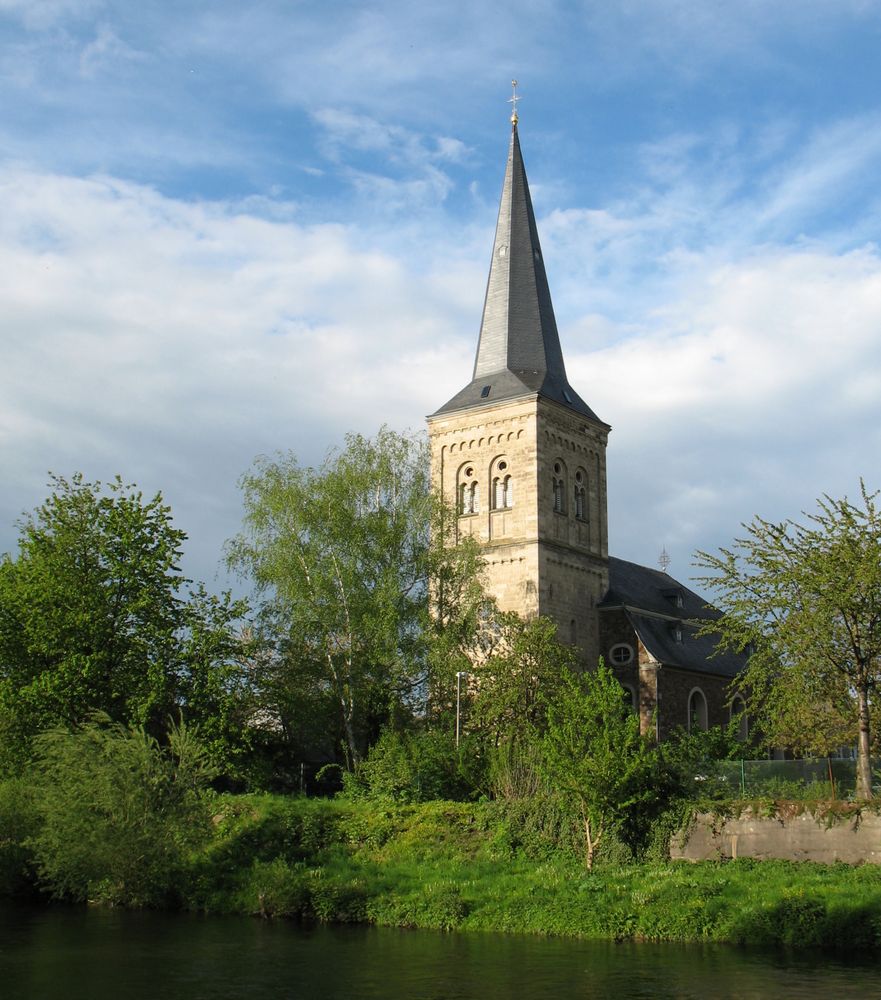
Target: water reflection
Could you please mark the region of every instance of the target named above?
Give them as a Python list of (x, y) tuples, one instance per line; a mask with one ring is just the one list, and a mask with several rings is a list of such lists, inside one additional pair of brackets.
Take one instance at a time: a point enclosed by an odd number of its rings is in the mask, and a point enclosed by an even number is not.
[(69, 908), (17, 909), (0, 907), (0, 990), (3, 996), (39, 1000), (156, 1000), (162, 998), (217, 1000), (224, 998), (315, 1000), (370, 1000), (375, 997), (408, 1000), (491, 1000), (560, 997), (587, 998), (753, 998), (864, 997), (881, 994), (881, 973), (874, 964), (743, 950), (724, 947), (601, 943), (500, 935), (431, 933), (368, 928), (301, 928), (292, 924), (248, 920)]

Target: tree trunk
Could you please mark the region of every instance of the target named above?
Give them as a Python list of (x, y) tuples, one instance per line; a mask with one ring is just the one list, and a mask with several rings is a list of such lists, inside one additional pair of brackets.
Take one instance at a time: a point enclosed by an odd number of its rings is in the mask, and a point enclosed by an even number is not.
[(592, 870), (597, 848), (602, 835), (602, 827), (594, 834), (589, 816), (583, 802), (582, 804), (582, 812), (585, 834), (586, 856), (586, 866), (588, 870)]
[(867, 801), (873, 797), (870, 752), (870, 723), (868, 694), (864, 685), (858, 688), (859, 720), (857, 759), (856, 797)]

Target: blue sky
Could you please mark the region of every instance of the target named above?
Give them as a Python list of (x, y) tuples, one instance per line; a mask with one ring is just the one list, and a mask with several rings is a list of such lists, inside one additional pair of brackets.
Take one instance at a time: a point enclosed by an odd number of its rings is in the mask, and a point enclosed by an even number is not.
[(118, 473), (150, 492), (161, 489), (188, 535), (185, 570), (214, 584), (223, 545), (241, 523), (237, 479), (258, 454), (288, 449), (314, 463), (348, 431), (414, 427), (470, 379), (507, 144), (511, 78), (520, 80), (520, 132), (570, 381), (613, 430), (609, 447), (610, 547), (614, 554), (651, 565), (666, 545), (673, 575), (689, 578), (693, 551), (724, 546), (755, 513), (771, 519), (800, 515), (822, 493), (839, 496), (881, 486), (881, 3), (874, 0), (628, 0), (624, 2), (419, 2), (0, 0), (0, 552), (15, 547), (15, 519), (46, 496), (47, 471), (106, 479)]

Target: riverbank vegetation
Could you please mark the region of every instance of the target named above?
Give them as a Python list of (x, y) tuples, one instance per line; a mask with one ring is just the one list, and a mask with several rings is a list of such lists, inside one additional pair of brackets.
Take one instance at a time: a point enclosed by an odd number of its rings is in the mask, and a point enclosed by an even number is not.
[[(66, 898), (134, 902), (218, 914), (238, 914), (321, 922), (359, 922), (429, 929), (544, 934), (615, 940), (706, 941), (874, 952), (881, 944), (881, 868), (742, 860), (724, 863), (670, 863), (661, 852), (638, 863), (624, 863), (622, 847), (607, 840), (603, 861), (587, 872), (577, 843), (564, 843), (571, 826), (564, 804), (430, 802), (416, 805), (304, 799), (263, 794), (238, 796), (223, 794), (206, 799), (209, 827), (201, 829), (201, 844), (170, 860), (151, 896), (144, 896), (144, 877), (134, 869), (116, 869), (112, 878), (78, 868), (76, 879), (39, 866), (47, 845), (36, 840), (16, 861), (40, 870), (44, 888), (64, 886)], [(7, 877), (11, 869), (8, 840), (0, 852)]]
[[(318, 469), (304, 469), (292, 455), (260, 461), (244, 480), (245, 523), (226, 556), (254, 587), (251, 602), (213, 595), (180, 575), (177, 564), (184, 539), (159, 495), (147, 500), (132, 486), (53, 478), (53, 494), (23, 522), (18, 554), (0, 559), (0, 895), (34, 894), (77, 902), (445, 929), (493, 930), (619, 939), (702, 940), (873, 950), (881, 945), (881, 869), (763, 862), (670, 864), (666, 843), (709, 794), (731, 794), (712, 762), (744, 755), (736, 716), (728, 729), (676, 733), (660, 747), (644, 733), (624, 691), (604, 664), (582, 671), (549, 620), (502, 613), (482, 589), (480, 551), (470, 539), (452, 545), (453, 513), (429, 493), (424, 441), (384, 430), (372, 441), (354, 435)], [(734, 644), (761, 639), (730, 617), (724, 623)], [(721, 815), (738, 803), (715, 801)]]

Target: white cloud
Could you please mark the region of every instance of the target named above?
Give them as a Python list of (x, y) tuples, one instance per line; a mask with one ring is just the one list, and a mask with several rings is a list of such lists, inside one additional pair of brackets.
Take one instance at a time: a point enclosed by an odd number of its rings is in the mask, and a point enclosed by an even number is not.
[[(290, 447), (313, 462), (349, 428), (369, 432), (383, 421), (413, 427), (469, 379), (485, 271), (485, 232), (426, 237), (422, 255), (410, 253), (408, 242), (426, 231), (403, 229), (385, 244), (357, 225), (301, 225), (293, 211), (254, 214), (246, 203), (190, 203), (169, 199), (148, 188), (108, 177), (81, 179), (7, 169), (0, 195), (11, 210), (0, 219), (0, 295), (5, 303), (4, 367), (0, 375), (0, 437), (5, 491), (0, 549), (12, 546), (12, 518), (41, 499), (46, 470), (106, 478), (117, 472), (149, 489), (164, 488), (192, 542), (188, 550), (199, 575), (210, 575), (223, 540), (238, 528), (235, 480), (257, 453)], [(872, 246), (848, 253), (770, 247), (727, 260), (681, 255), (670, 279), (680, 296), (630, 325), (564, 301), (588, 349), (563, 330), (571, 381), (613, 429), (610, 445), (610, 526), (614, 552), (648, 562), (666, 544), (681, 576), (693, 549), (723, 543), (751, 514), (793, 515), (820, 493), (851, 490), (880, 443), (881, 260)], [(592, 214), (581, 219), (619, 233), (617, 222)]]
[(39, 501), (46, 470), (105, 478), (118, 472), (150, 489), (165, 486), (185, 527), (195, 534), (196, 562), (214, 564), (223, 538), (237, 529), (235, 480), (258, 452), (292, 447), (306, 460), (315, 460), (347, 429), (371, 430), (386, 420), (397, 426), (421, 425), (423, 413), (442, 402), (434, 397), (439, 383), (455, 381), (454, 354), (438, 350), (445, 330), (460, 325), (455, 304), (429, 274), (420, 275), (348, 227), (267, 220), (220, 203), (190, 204), (165, 198), (147, 188), (109, 177), (81, 179), (7, 170), (1, 175), (0, 196), (10, 209), (0, 220), (0, 295), (4, 302), (4, 365), (0, 374), (0, 476), (8, 486), (3, 499), (1, 549), (10, 548), (13, 517)]
[(614, 549), (628, 557), (649, 562), (665, 543), (680, 564), (671, 570), (683, 575), (694, 548), (714, 548), (731, 540), (740, 523), (758, 513), (771, 519), (797, 515), (825, 491), (835, 496), (853, 491), (860, 476), (881, 487), (875, 456), (881, 444), (881, 355), (881, 258), (873, 248), (844, 254), (771, 249), (694, 275), (675, 306), (651, 318), (626, 340), (593, 353), (569, 355), (570, 379), (613, 429), (610, 444), (610, 530)]
[(132, 478), (167, 490), (202, 566), (214, 564), (222, 538), (236, 528), (234, 479), (257, 452), (289, 446), (314, 460), (348, 428), (368, 432), (383, 420), (412, 425), (460, 388), (470, 374), (501, 174), (508, 79), (523, 81), (523, 139), (572, 383), (614, 428), (610, 446), (611, 535), (617, 553), (648, 561), (666, 543), (681, 574), (693, 548), (723, 543), (744, 517), (792, 515), (821, 492), (845, 493), (879, 450), (879, 257), (881, 120), (870, 102), (873, 63), (857, 60), (852, 73), (870, 73), (843, 107), (815, 111), (848, 82), (849, 67), (817, 58), (856, 27), (870, 42), (880, 3), (852, 0), (649, 1), (578, 6), (554, 0), (458, 5), (382, 0), (375, 4), (303, 2), (131, 4), (128, 0), (0, 0), (0, 144), (20, 165), (3, 164), (0, 251), (4, 365), (0, 372), (1, 549), (9, 547), (14, 513), (40, 500), (46, 470)]

